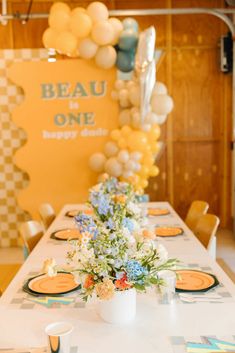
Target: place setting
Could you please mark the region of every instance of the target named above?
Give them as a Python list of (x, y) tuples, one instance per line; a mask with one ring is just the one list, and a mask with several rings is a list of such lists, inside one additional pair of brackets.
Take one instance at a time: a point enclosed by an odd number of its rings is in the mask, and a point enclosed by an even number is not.
[(63, 228), (65, 229), (60, 229), (56, 230), (50, 234), (50, 239), (52, 239), (58, 241), (63, 241), (76, 240), (80, 238), (81, 236), (81, 234), (78, 229), (74, 228)]
[(80, 214), (78, 213), (83, 213), (87, 215), (93, 215), (93, 213), (92, 209), (86, 208), (82, 208), (80, 209), (74, 209), (70, 210), (65, 213), (65, 217), (69, 218), (73, 218), (77, 216), (78, 215)]

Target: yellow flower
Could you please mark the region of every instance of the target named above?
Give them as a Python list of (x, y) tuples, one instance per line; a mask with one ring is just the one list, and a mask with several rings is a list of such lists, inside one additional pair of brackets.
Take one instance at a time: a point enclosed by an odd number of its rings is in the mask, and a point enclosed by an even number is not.
[(114, 294), (115, 290), (115, 286), (111, 280), (107, 278), (104, 278), (103, 281), (95, 285), (95, 288), (97, 296), (102, 300), (108, 300), (112, 298)]

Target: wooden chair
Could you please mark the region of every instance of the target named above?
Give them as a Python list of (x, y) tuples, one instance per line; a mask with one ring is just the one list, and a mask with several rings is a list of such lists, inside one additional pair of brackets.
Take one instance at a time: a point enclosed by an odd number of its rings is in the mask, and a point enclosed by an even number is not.
[(216, 234), (220, 221), (218, 217), (212, 214), (203, 214), (199, 219), (197, 224), (195, 228), (195, 235), (208, 251), (211, 256), (215, 259), (216, 259)]
[(45, 228), (46, 230), (49, 227), (55, 218), (56, 216), (55, 212), (52, 206), (48, 203), (44, 203), (39, 206), (39, 213)]
[(187, 215), (185, 219), (185, 222), (189, 228), (193, 231), (194, 231), (198, 221), (200, 217), (206, 213), (209, 207), (209, 205), (207, 202), (203, 201), (193, 201), (188, 211)]
[(24, 258), (25, 257), (26, 258), (36, 245), (41, 238), (44, 232), (42, 224), (37, 221), (32, 220), (20, 224), (19, 229), (20, 236), (23, 243)]

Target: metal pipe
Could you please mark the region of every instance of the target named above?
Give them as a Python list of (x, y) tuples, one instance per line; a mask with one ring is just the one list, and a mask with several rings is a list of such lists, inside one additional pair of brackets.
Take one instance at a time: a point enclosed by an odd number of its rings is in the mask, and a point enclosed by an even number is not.
[[(219, 18), (226, 23), (233, 35), (235, 34), (234, 27), (233, 23), (228, 16), (225, 15), (225, 13), (235, 14), (235, 9), (221, 9), (199, 8), (184, 8), (176, 9), (147, 9), (141, 10), (143, 9), (121, 10), (109, 10), (110, 15), (115, 16), (143, 16), (150, 15), (148, 16), (159, 15), (176, 15), (199, 14), (208, 14), (213, 15)], [(25, 14), (6, 14), (2, 13), (0, 20), (24, 20), (28, 16)], [(30, 14), (29, 19), (40, 19), (47, 18), (49, 14), (47, 13), (33, 13), (35, 14)]]

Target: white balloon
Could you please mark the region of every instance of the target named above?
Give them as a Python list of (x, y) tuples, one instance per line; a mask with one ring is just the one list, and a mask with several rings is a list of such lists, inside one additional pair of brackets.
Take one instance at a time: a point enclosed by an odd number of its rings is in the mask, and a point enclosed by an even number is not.
[(119, 90), (119, 99), (122, 100), (122, 99), (124, 100), (128, 100), (129, 96), (129, 93), (127, 89), (125, 88), (123, 88)]
[(108, 159), (106, 163), (105, 164), (105, 171), (112, 176), (117, 177), (121, 176), (122, 174), (122, 167), (121, 163), (118, 162), (116, 158), (112, 157), (113, 158)]
[(125, 81), (121, 80), (116, 80), (114, 84), (114, 87), (118, 90), (125, 88)]
[(167, 95), (167, 87), (165, 86), (166, 85), (160, 82), (156, 82), (153, 90), (152, 94), (160, 94)]
[(161, 95), (157, 94), (152, 96), (151, 103), (152, 110), (158, 115), (166, 115), (170, 113), (173, 108), (174, 105), (173, 100), (170, 96), (166, 95)]
[(120, 163), (124, 163), (128, 162), (129, 158), (129, 152), (126, 150), (121, 150), (118, 154), (117, 159)]
[(95, 56), (95, 61), (97, 65), (98, 66), (102, 68), (108, 69), (114, 66), (116, 61), (117, 54), (113, 46), (109, 45), (110, 46), (105, 46), (99, 47)]
[(92, 170), (96, 172), (102, 172), (104, 170), (104, 166), (106, 161), (106, 158), (104, 154), (102, 153), (95, 153), (90, 157), (89, 161), (89, 165)]
[(129, 125), (130, 125), (131, 121), (131, 116), (130, 111), (129, 109), (125, 109), (121, 111), (119, 115), (119, 122), (120, 126)]
[(137, 107), (141, 106), (140, 105), (140, 87), (138, 86), (134, 86), (130, 88), (129, 93), (129, 99), (132, 104)]
[(130, 171), (134, 171), (135, 167), (135, 162), (133, 160), (129, 160), (126, 164), (125, 162), (124, 168), (125, 170)]
[(107, 157), (111, 157), (116, 155), (118, 153), (119, 149), (116, 143), (111, 141), (106, 143), (104, 148), (104, 152)]
[(132, 152), (130, 155), (130, 159), (131, 159), (138, 162), (142, 157), (142, 153), (137, 151), (136, 152)]
[(156, 124), (160, 125), (164, 124), (167, 118), (167, 115), (156, 115), (157, 119), (156, 120)]
[(85, 38), (79, 43), (78, 48), (79, 53), (81, 57), (85, 59), (89, 59), (95, 56), (96, 53), (98, 48), (98, 45), (93, 41), (89, 38)]
[(133, 172), (131, 171), (124, 170), (122, 174), (123, 177), (127, 179), (128, 178), (132, 176), (133, 174)]

